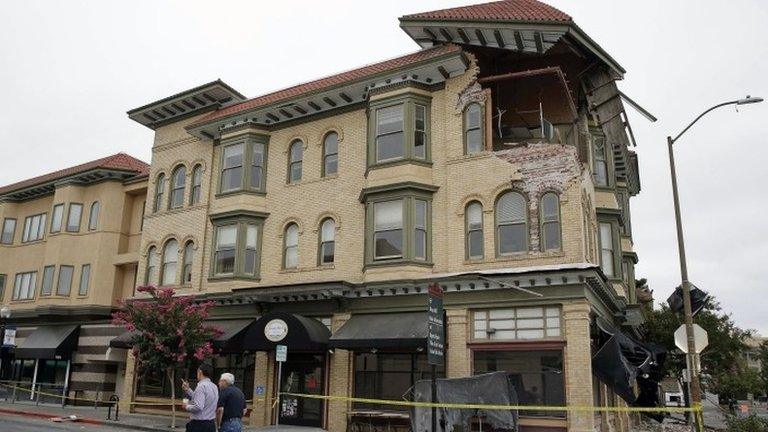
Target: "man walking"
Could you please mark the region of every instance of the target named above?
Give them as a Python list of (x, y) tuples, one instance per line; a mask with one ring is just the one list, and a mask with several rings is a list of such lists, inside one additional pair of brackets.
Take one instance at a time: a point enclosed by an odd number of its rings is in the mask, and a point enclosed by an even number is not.
[(183, 381), (182, 388), (187, 396), (190, 400), (183, 405), (184, 409), (191, 413), (190, 420), (186, 426), (186, 432), (216, 432), (216, 426), (215, 422), (217, 401), (218, 401), (218, 389), (216, 385), (211, 382), (210, 377), (213, 371), (211, 366), (207, 364), (201, 364), (197, 371), (197, 376), (198, 382), (194, 391), (191, 390), (188, 382)]
[(219, 425), (219, 432), (242, 432), (242, 419), (247, 409), (243, 392), (234, 385), (235, 379), (234, 375), (230, 373), (223, 373), (220, 378), (219, 383), (220, 392), (218, 401), (217, 418)]

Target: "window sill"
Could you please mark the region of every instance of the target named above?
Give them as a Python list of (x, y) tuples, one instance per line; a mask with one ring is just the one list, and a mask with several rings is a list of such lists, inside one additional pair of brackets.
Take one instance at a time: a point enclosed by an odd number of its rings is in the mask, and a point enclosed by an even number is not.
[(22, 242), (18, 245), (22, 246), (25, 246), (39, 244), (44, 243), (46, 239), (44, 237), (43, 239), (32, 240), (30, 241)]
[(248, 189), (239, 189), (230, 191), (222, 192), (218, 192), (213, 196), (217, 199), (227, 197), (229, 196), (245, 194), (261, 196), (265, 196), (267, 192), (258, 190)]
[(431, 168), (433, 165), (432, 161), (419, 159), (409, 158), (400, 159), (370, 164), (367, 168), (367, 172), (374, 170), (379, 169), (387, 168), (402, 165), (406, 165), (410, 164), (423, 166)]
[(422, 261), (410, 259), (395, 259), (391, 260), (385, 260), (368, 262), (365, 264), (363, 269), (364, 271), (370, 268), (389, 267), (406, 266), (433, 267), (434, 263), (430, 261)]
[(207, 278), (208, 282), (234, 281), (252, 281), (256, 282), (260, 281), (260, 277), (258, 276), (231, 275), (225, 275), (223, 276), (210, 276)]
[(528, 259), (551, 258), (560, 258), (565, 257), (565, 253), (561, 250), (553, 252), (522, 252), (504, 255), (499, 255), (495, 257), (481, 260), (465, 260), (464, 265), (480, 264), (495, 263), (524, 260)]

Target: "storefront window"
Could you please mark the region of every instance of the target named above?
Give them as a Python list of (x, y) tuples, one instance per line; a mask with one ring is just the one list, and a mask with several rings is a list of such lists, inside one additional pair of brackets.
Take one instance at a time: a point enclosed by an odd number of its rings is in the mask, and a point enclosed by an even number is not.
[(245, 395), (246, 399), (251, 399), (253, 394), (255, 363), (255, 355), (247, 353), (235, 353), (233, 354), (223, 354), (218, 356), (213, 359), (214, 375), (212, 379), (215, 383), (219, 379), (220, 375), (226, 372), (234, 374), (235, 379), (235, 386), (241, 389)]
[[(171, 398), (171, 391), (170, 382), (165, 371), (154, 369), (150, 369), (142, 372), (141, 379), (137, 380), (136, 395), (142, 397)], [(188, 368), (177, 368), (175, 376), (176, 386), (176, 394), (178, 397), (181, 393), (181, 379), (183, 378), (190, 382), (194, 388), (196, 381), (196, 370), (197, 364)]]
[[(255, 360), (255, 354), (238, 353), (236, 354), (222, 354), (214, 357), (211, 363), (214, 369), (211, 379), (216, 384), (221, 374), (227, 372), (232, 373), (235, 377), (235, 385), (243, 391), (247, 399), (252, 399), (253, 391)], [(171, 391), (167, 375), (164, 371), (148, 370), (137, 383), (137, 396), (154, 397), (171, 398)], [(198, 363), (194, 362), (187, 368), (176, 368), (176, 395), (181, 395), (181, 379), (185, 378), (194, 388), (197, 381), (196, 375)]]
[[(506, 372), (517, 393), (521, 405), (548, 406), (565, 406), (565, 385), (563, 365), (563, 354), (561, 350), (549, 350), (545, 351), (474, 351), (473, 368), (475, 374), (502, 371)], [(565, 412), (543, 411), (530, 411), (526, 410), (519, 413), (523, 416), (546, 416), (565, 417)]]
[[(430, 367), (427, 363), (427, 355), (422, 353), (356, 353), (355, 360), (354, 397), (393, 400), (401, 400), (408, 391), (417, 381), (431, 378)], [(399, 406), (356, 403), (353, 405), (357, 409), (406, 410), (409, 407)], [(439, 379), (445, 376), (445, 371), (443, 367), (438, 367), (437, 371)]]

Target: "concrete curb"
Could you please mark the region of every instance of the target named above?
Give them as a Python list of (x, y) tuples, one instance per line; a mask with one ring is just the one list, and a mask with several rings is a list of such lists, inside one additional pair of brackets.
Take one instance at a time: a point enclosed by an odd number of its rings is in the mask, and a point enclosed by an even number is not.
[[(165, 428), (161, 428), (124, 423), (119, 421), (107, 420), (103, 420), (78, 416), (78, 421), (72, 423), (79, 423), (117, 428), (145, 431), (154, 432), (171, 432), (175, 431), (169, 427)], [(16, 409), (0, 408), (0, 413), (28, 417), (38, 418), (47, 420), (52, 418), (65, 417), (64, 413), (55, 414), (42, 412), (27, 411)], [(175, 430), (179, 431), (183, 430), (183, 427), (177, 427)]]

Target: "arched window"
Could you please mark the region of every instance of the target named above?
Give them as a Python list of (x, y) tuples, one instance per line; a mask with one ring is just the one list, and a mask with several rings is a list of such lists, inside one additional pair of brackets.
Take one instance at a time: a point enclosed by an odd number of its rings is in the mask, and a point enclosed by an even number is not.
[(165, 245), (163, 250), (160, 286), (172, 285), (176, 283), (177, 265), (179, 249), (177, 240), (170, 239)]
[(162, 208), (163, 200), (165, 189), (165, 175), (161, 173), (156, 179), (155, 188), (155, 199), (153, 208), (154, 212), (158, 212)]
[(482, 259), (484, 255), (483, 216), (483, 211), (482, 206), (479, 202), (475, 201), (468, 204), (466, 208), (465, 215), (466, 243), (467, 259)]
[(319, 253), (319, 264), (333, 264), (335, 257), (335, 223), (333, 219), (327, 218), (321, 223)]
[(543, 251), (554, 250), (559, 250), (561, 247), (561, 231), (559, 198), (555, 193), (549, 192), (542, 196), (540, 205), (541, 231), (541, 246)]
[(286, 269), (294, 268), (298, 267), (298, 262), (299, 258), (298, 253), (298, 236), (299, 232), (298, 225), (293, 222), (286, 227), (284, 235), (284, 245), (283, 264)]
[(98, 201), (94, 201), (92, 205), (90, 210), (89, 217), (88, 230), (96, 230), (98, 226), (98, 221), (100, 209), (100, 205)]
[(192, 175), (192, 182), (190, 200), (190, 205), (194, 205), (199, 203), (201, 199), (202, 187), (201, 189), (202, 181), (202, 165), (197, 165), (193, 168)]
[(192, 266), (194, 259), (194, 243), (191, 241), (189, 241), (185, 244), (183, 258), (182, 280), (182, 284), (191, 284), (192, 278)]
[(147, 285), (153, 284), (156, 280), (157, 256), (156, 252), (156, 248), (157, 247), (153, 246), (148, 249), (147, 257), (147, 261), (145, 273), (144, 284)]
[(303, 144), (301, 140), (297, 139), (292, 142), (290, 146), (289, 152), (288, 183), (292, 183), (301, 181), (302, 177)]
[(184, 194), (186, 179), (186, 167), (182, 165), (176, 168), (172, 173), (170, 198), (169, 203), (169, 208), (172, 209), (181, 208), (184, 203)]
[(507, 192), (499, 198), (496, 204), (496, 234), (497, 254), (500, 255), (523, 252), (527, 250), (528, 236), (526, 200), (520, 193), (514, 192)]
[(464, 130), (465, 154), (473, 154), (481, 152), (484, 147), (483, 143), (482, 124), (481, 115), (482, 111), (480, 105), (477, 103), (471, 103), (466, 108), (464, 112)]
[(335, 132), (331, 132), (325, 135), (323, 146), (323, 176), (326, 176), (336, 174), (338, 169), (338, 134)]

